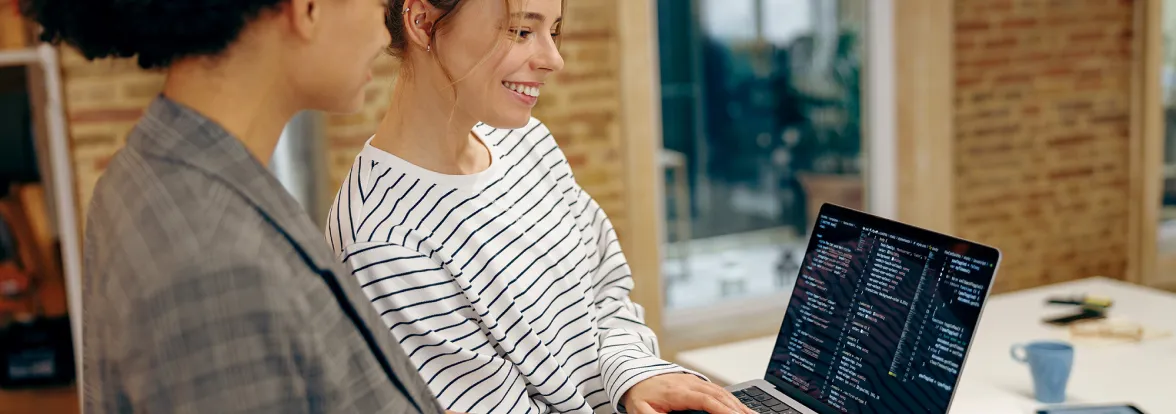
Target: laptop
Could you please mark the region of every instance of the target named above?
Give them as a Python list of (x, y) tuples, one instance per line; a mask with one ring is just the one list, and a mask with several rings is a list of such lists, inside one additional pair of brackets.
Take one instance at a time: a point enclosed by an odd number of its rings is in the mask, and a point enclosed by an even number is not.
[(764, 378), (727, 388), (749, 407), (761, 413), (937, 413), (948, 412), (1002, 254), (997, 249), (826, 203), (819, 212)]

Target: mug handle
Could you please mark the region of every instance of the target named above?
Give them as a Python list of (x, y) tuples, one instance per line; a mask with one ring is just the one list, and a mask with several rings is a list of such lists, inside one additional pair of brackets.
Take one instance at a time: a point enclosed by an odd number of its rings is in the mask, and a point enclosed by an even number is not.
[(1018, 362), (1023, 363), (1027, 363), (1027, 356), (1025, 353), (1025, 344), (1013, 344), (1010, 349), (1010, 355), (1012, 359)]

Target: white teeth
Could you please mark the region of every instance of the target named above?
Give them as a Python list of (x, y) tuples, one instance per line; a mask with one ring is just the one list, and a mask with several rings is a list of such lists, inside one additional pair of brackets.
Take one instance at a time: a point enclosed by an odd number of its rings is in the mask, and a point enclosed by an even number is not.
[(517, 84), (509, 82), (503, 82), (503, 85), (507, 88), (522, 94), (534, 97), (540, 96), (540, 88)]

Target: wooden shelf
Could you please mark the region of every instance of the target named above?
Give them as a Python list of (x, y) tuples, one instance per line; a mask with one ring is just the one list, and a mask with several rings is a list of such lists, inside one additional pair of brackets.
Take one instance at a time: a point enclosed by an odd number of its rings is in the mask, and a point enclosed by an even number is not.
[(79, 412), (80, 408), (76, 385), (67, 387), (23, 390), (0, 390), (0, 414), (13, 414), (56, 413), (66, 414)]
[(21, 66), (40, 63), (41, 58), (37, 49), (32, 48), (22, 49), (0, 50), (0, 67)]

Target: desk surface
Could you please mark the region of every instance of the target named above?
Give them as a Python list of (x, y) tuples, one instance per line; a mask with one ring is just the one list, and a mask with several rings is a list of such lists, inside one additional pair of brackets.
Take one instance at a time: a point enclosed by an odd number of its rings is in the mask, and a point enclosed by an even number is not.
[[(1009, 359), (1009, 349), (1012, 344), (1042, 339), (1069, 339), (1068, 330), (1041, 324), (1041, 319), (1052, 314), (1066, 313), (1068, 309), (1051, 307), (1045, 304), (1046, 297), (1086, 294), (1110, 297), (1115, 303), (1110, 313), (1112, 317), (1123, 318), (1152, 327), (1176, 332), (1176, 295), (1106, 278), (1092, 278), (990, 297), (985, 307), (977, 334), (974, 338), (952, 408), (951, 413), (1031, 413), (1039, 406), (1032, 397), (1032, 386), (1027, 367)], [(1148, 413), (1176, 413), (1176, 335), (1135, 344), (1109, 345), (1075, 341), (1076, 352), (1074, 368), (1068, 388), (1068, 403), (1073, 404), (1130, 402)], [(775, 340), (775, 336), (680, 353), (677, 362), (726, 385), (763, 377)]]

